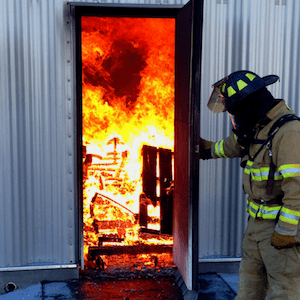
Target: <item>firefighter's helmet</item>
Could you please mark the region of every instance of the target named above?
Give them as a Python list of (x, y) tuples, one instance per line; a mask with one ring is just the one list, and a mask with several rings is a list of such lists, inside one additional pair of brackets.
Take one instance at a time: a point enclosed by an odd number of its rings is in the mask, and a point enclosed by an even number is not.
[(214, 84), (213, 85), (213, 91), (207, 105), (209, 109), (216, 113), (223, 112), (233, 107), (243, 99), (253, 93), (267, 86), (276, 82), (280, 78), (276, 75), (272, 75), (266, 76), (261, 78), (256, 74), (250, 71), (237, 71), (222, 79)]

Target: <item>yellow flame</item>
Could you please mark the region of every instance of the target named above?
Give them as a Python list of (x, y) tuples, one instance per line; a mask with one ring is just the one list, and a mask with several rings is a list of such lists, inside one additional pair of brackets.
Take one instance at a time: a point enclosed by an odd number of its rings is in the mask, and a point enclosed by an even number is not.
[[(84, 182), (83, 193), (84, 206), (83, 213), (85, 247), (84, 251), (87, 256), (88, 246), (97, 246), (99, 234), (117, 234), (125, 239), (122, 244), (133, 244), (140, 240), (139, 227), (134, 217), (139, 213), (139, 197), (142, 192), (142, 159), (141, 152), (144, 144), (174, 150), (174, 67), (175, 33), (175, 19), (126, 18), (82, 17), (82, 104), (83, 144), (86, 148), (86, 153), (94, 155), (92, 163), (88, 168), (86, 181)], [(108, 69), (112, 71), (122, 67), (120, 62), (115, 54), (118, 49), (116, 45), (126, 43), (131, 51), (136, 51), (144, 61), (144, 65), (139, 74), (141, 79), (138, 85), (138, 94), (131, 103), (128, 95), (116, 95), (116, 88), (112, 85), (113, 79)], [(95, 230), (96, 222), (121, 220), (129, 224), (127, 228), (114, 228)], [(148, 205), (148, 211), (149, 217), (160, 217), (160, 205), (155, 207)], [(172, 238), (168, 239), (157, 238), (145, 241), (152, 244), (167, 243), (172, 243)], [(149, 228), (160, 230), (159, 223), (149, 224)], [(107, 203), (111, 203), (112, 209), (106, 208), (104, 215), (100, 207), (106, 207)], [(99, 194), (93, 204), (92, 198)], [(91, 216), (91, 206), (95, 217)]]

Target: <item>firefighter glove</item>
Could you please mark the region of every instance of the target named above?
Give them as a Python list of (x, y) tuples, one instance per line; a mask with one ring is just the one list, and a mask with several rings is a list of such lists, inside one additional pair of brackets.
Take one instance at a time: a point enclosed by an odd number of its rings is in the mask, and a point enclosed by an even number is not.
[(211, 149), (212, 144), (213, 142), (205, 140), (206, 139), (202, 139), (200, 136), (200, 149), (202, 150)]
[(200, 137), (200, 159), (206, 160), (207, 159), (211, 159), (212, 157), (211, 150), (212, 142), (210, 141), (205, 140)]
[(284, 248), (290, 248), (294, 247), (297, 243), (295, 236), (283, 235), (279, 234), (278, 232), (274, 231), (274, 233), (271, 239), (271, 245), (275, 247), (278, 250), (280, 250)]

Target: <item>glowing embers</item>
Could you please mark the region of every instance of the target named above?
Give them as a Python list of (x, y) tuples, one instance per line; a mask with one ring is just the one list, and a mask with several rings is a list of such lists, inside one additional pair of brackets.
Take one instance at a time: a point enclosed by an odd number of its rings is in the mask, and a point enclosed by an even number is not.
[[(153, 244), (172, 244), (172, 236), (164, 237), (147, 232), (147, 237), (140, 232), (140, 196), (146, 193), (143, 189), (143, 162), (142, 149), (144, 145), (167, 149), (172, 153), (174, 146), (174, 63), (175, 41), (175, 19), (96, 17), (82, 17), (82, 84), (83, 162), (83, 211), (85, 256), (87, 260), (88, 248), (99, 247), (99, 238), (106, 239), (101, 246), (117, 246)], [(160, 218), (160, 191), (157, 199), (151, 199), (151, 203), (147, 203), (147, 226)], [(167, 184), (164, 190), (172, 185), (169, 178)]]

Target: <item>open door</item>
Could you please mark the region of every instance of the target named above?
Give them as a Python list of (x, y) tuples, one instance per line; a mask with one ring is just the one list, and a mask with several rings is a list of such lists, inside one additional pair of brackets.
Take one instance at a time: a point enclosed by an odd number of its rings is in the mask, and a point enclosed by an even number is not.
[(199, 192), (199, 146), (200, 124), (200, 81), (202, 37), (203, 0), (191, 0), (180, 10), (176, 18), (175, 91), (175, 156), (174, 201), (174, 214), (173, 233), (174, 239), (173, 258), (188, 290), (194, 292), (198, 292), (198, 214)]

